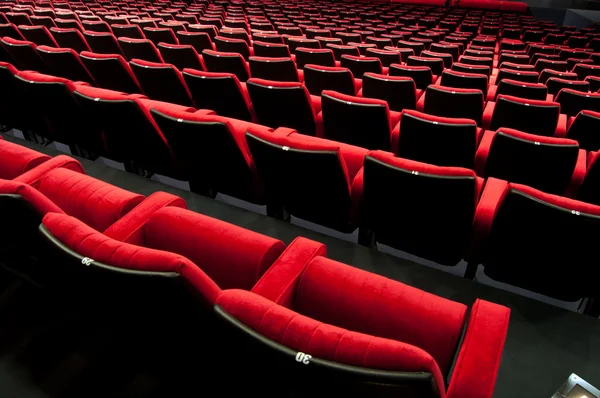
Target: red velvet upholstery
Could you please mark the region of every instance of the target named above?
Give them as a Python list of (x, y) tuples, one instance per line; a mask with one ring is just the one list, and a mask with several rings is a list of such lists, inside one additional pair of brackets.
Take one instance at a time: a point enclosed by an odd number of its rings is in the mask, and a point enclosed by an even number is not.
[(219, 287), (197, 266), (188, 259), (178, 254), (136, 246), (109, 238), (73, 217), (56, 213), (48, 213), (43, 220), (43, 224), (54, 237), (79, 254), (99, 262), (121, 268), (135, 270), (162, 272), (176, 272), (183, 276), (209, 303), (213, 303), (220, 291)]
[(41, 178), (50, 171), (56, 168), (64, 168), (81, 173), (84, 173), (82, 165), (76, 160), (65, 155), (59, 155), (24, 173), (14, 179), (14, 180), (37, 187)]
[(19, 145), (0, 139), (0, 179), (11, 180), (29, 170), (32, 169), (50, 159), (50, 156), (38, 152), (23, 146)]
[(5, 180), (0, 180), (0, 195), (19, 195), (24, 199), (41, 215), (52, 212), (57, 213), (64, 213), (59, 207), (37, 190), (29, 185), (21, 182)]
[(275, 261), (285, 249), (283, 242), (210, 217), (175, 207), (166, 207), (153, 214), (144, 227), (144, 245), (156, 249), (175, 252), (185, 256), (200, 266), (207, 275), (215, 281), (217, 285), (224, 289), (231, 288), (251, 289), (261, 276)]
[(104, 231), (145, 199), (143, 196), (126, 191), (101, 181), (77, 172), (63, 168), (57, 168), (44, 175), (39, 184), (39, 191), (68, 214), (77, 218), (93, 228)]

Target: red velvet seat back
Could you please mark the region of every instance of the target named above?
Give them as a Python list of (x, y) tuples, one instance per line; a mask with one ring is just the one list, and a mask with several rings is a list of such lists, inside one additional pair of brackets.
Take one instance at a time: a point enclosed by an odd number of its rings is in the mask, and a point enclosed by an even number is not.
[(144, 196), (130, 192), (83, 174), (63, 168), (59, 168), (47, 173), (40, 181), (38, 190), (68, 214), (77, 218), (93, 228), (102, 231), (106, 229), (144, 200)]
[(452, 362), (462, 332), (467, 306), (432, 295), (411, 287), (365, 271), (350, 267), (323, 257), (316, 257), (307, 266), (297, 286), (294, 305), (294, 310), (320, 321), (358, 332), (411, 344), (426, 351), (435, 359), (443, 373), (448, 370)]
[(233, 288), (246, 289), (250, 290), (262, 275), (284, 251), (285, 245), (280, 241), (242, 228), (228, 223), (179, 208), (170, 207), (159, 210), (155, 213), (145, 226), (145, 245), (156, 249), (175, 252), (187, 257), (196, 264), (223, 289)]

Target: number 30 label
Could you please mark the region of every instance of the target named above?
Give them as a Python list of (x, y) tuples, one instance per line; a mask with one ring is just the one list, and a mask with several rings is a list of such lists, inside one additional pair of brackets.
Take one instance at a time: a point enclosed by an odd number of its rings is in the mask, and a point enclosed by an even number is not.
[(301, 363), (307, 365), (310, 363), (310, 358), (311, 360), (312, 356), (301, 352), (298, 352), (295, 357), (296, 361)]

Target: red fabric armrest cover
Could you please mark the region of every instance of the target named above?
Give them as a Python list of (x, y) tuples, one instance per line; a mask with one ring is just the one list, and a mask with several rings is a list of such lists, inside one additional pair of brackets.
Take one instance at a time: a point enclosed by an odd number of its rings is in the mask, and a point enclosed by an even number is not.
[(171, 206), (183, 208), (187, 208), (185, 201), (180, 197), (164, 192), (155, 192), (148, 197), (110, 227), (103, 233), (113, 239), (137, 245), (143, 245), (144, 241), (143, 226), (154, 213), (161, 208)]
[(485, 129), (489, 129), (489, 127), (491, 123), (494, 110), (495, 106), (495, 102), (493, 101), (488, 101), (484, 109), (483, 115), (482, 118), (482, 127)]
[(85, 174), (83, 167), (79, 161), (65, 155), (59, 155), (22, 174), (14, 180), (36, 187), (43, 176), (54, 169), (59, 168), (64, 168)]
[(568, 118), (566, 114), (565, 114), (560, 113), (559, 116), (556, 129), (555, 132), (555, 137), (557, 137), (561, 138), (566, 137), (567, 129), (567, 120)]
[(307, 264), (314, 258), (318, 256), (326, 256), (326, 245), (301, 237), (297, 237), (285, 250), (256, 284), (252, 289), (253, 292), (286, 307), (290, 308), (293, 304), (296, 287), (299, 280)]
[(145, 246), (160, 250), (170, 251), (184, 256), (196, 264), (213, 280), (223, 289), (234, 288), (250, 290), (261, 277), (281, 255), (285, 248), (284, 243), (279, 240), (257, 233), (223, 221), (177, 207), (164, 207), (154, 213), (146, 223), (144, 229)]
[(509, 324), (510, 309), (506, 307), (482, 300), (477, 300), (472, 308), (466, 333), (450, 383), (447, 398), (492, 398), (494, 387)]
[(580, 149), (578, 155), (577, 162), (574, 169), (571, 179), (570, 183), (565, 193), (565, 197), (576, 198), (579, 188), (585, 176), (587, 169), (587, 155), (585, 149)]
[(417, 110), (421, 112), (425, 112), (424, 111), (426, 96), (426, 90), (425, 90), (422, 95), (417, 102), (416, 109)]
[(490, 85), (488, 86), (487, 99), (489, 101), (495, 101), (496, 94), (498, 86), (498, 85), (493, 84), (495, 85)]
[(487, 238), (497, 211), (509, 187), (506, 181), (490, 177), (487, 181), (476, 210), (473, 225), (473, 236), (468, 256), (468, 262), (475, 262), (480, 261), (479, 257), (480, 251), (484, 243)]
[(493, 140), (497, 132), (489, 130), (485, 130), (476, 153), (475, 160), (475, 164), (474, 169), (477, 175), (483, 177), (485, 174), (485, 166)]
[(18, 195), (22, 197), (42, 216), (49, 212), (64, 213), (59, 207), (37, 190), (29, 185), (19, 182), (8, 180), (0, 180), (0, 195)]
[(54, 237), (79, 254), (99, 262), (119, 268), (134, 270), (156, 272), (175, 272), (181, 275), (212, 305), (220, 292), (219, 287), (197, 266), (188, 259), (178, 254), (133, 245), (112, 239), (88, 226), (75, 218), (64, 214), (48, 213), (43, 219), (43, 224)]

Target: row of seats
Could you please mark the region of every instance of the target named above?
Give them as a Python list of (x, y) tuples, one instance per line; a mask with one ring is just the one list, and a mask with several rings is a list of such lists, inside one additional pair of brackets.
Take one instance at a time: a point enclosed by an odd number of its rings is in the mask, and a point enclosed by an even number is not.
[[(477, 210), (483, 203), (490, 182), (501, 178), (526, 191), (534, 213), (564, 212), (566, 208), (584, 215), (568, 222), (584, 223), (576, 236), (595, 225), (583, 210), (583, 202), (560, 196), (564, 194), (582, 201), (600, 204), (596, 151), (587, 155), (574, 140), (536, 136), (508, 129), (482, 132), (471, 120), (447, 120), (412, 111), (402, 112), (402, 132), (399, 136), (401, 155), (418, 160), (411, 160), (383, 151), (375, 151), (326, 139), (304, 135), (286, 128), (272, 129), (259, 125), (214, 115), (213, 111), (201, 110), (150, 100), (140, 96), (99, 89), (32, 72), (18, 72), (5, 65), (3, 70), (25, 85), (12, 91), (27, 94), (21, 99), (13, 97), (1, 107), (15, 118), (26, 109), (24, 121), (50, 127), (57, 141), (79, 146), (107, 157), (189, 182), (192, 190), (209, 195), (219, 192), (258, 204), (268, 203), (267, 213), (280, 217), (292, 215), (344, 232), (351, 232), (358, 228), (362, 244), (382, 243), (446, 265), (455, 265), (462, 259), (479, 259), (496, 279), (569, 300), (581, 299), (563, 288), (554, 291), (563, 271), (547, 272), (541, 284), (536, 273), (529, 274), (530, 267), (496, 270), (493, 257), (481, 259), (474, 254), (488, 247), (479, 243), (473, 245), (480, 237)], [(563, 261), (566, 254), (544, 251), (540, 241), (526, 252), (510, 252), (531, 262), (531, 255), (543, 258), (543, 265)], [(470, 168), (435, 166), (430, 162), (469, 157), (478, 175)], [(372, 127), (374, 117), (358, 118), (346, 117), (347, 129), (361, 123), (359, 132)], [(508, 212), (503, 222), (519, 225), (522, 208), (518, 206)], [(546, 237), (546, 231), (565, 227), (560, 221), (552, 229), (542, 223), (535, 224), (545, 232), (539, 237)], [(492, 235), (499, 246), (514, 235)], [(470, 156), (462, 156), (466, 147), (471, 148)], [(343, 105), (347, 102), (341, 97), (337, 102)], [(325, 93), (333, 98), (341, 94)], [(595, 205), (584, 203), (591, 210)], [(589, 253), (581, 248), (582, 256)]]
[[(471, 307), (433, 295), (406, 285), (329, 259), (323, 244), (300, 237), (286, 246), (282, 241), (187, 210), (184, 199), (164, 192), (156, 192), (147, 198), (87, 176), (77, 160), (62, 155), (54, 159), (18, 145), (0, 140), (0, 210), (5, 221), (0, 246), (4, 265), (17, 275), (45, 287), (47, 292), (55, 292), (85, 304), (85, 311), (93, 315), (106, 305), (112, 308), (111, 319), (119, 319), (120, 311), (131, 317), (138, 317), (140, 312), (159, 321), (169, 313), (182, 314), (183, 320), (172, 316), (167, 328), (146, 329), (138, 331), (157, 344), (166, 339), (171, 349), (181, 342), (188, 351), (197, 345), (185, 340), (189, 336), (201, 341), (209, 330), (230, 327), (234, 335), (215, 332), (209, 344), (225, 347), (235, 346), (239, 357), (245, 338), (258, 345), (257, 358), (269, 358), (276, 354), (285, 354), (276, 361), (255, 361), (254, 366), (270, 366), (277, 372), (296, 361), (311, 365), (311, 374), (302, 376), (302, 384), (318, 383), (323, 391), (349, 378), (367, 395), (392, 396), (400, 389), (420, 395), (458, 397), (493, 389), (508, 328), (510, 310), (506, 307), (478, 299)], [(118, 310), (130, 308), (129, 301), (144, 303), (137, 311)], [(198, 326), (192, 330), (179, 328), (182, 324)], [(203, 321), (194, 323), (194, 318), (203, 317)], [(199, 304), (190, 308), (187, 301)], [(488, 358), (483, 366), (479, 359)]]

